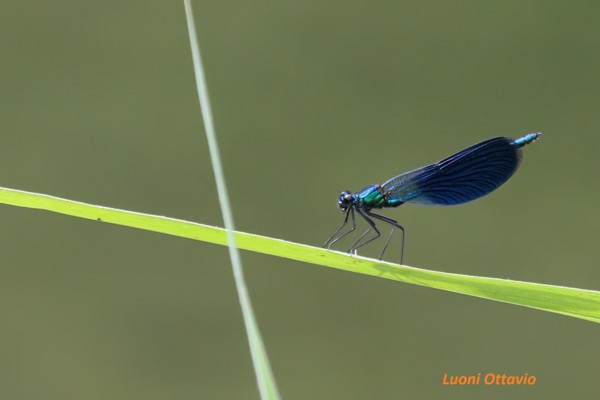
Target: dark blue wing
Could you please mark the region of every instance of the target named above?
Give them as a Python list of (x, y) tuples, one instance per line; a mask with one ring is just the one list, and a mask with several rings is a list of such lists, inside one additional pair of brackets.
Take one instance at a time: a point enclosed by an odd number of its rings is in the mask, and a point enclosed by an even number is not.
[(436, 163), (400, 175), (385, 182), (382, 186), (389, 196), (390, 204), (406, 202), (416, 204), (439, 205), (455, 205), (471, 201), (490, 193), (509, 179), (518, 168), (522, 155), (521, 147), (525, 144), (506, 137), (497, 137), (474, 145)]

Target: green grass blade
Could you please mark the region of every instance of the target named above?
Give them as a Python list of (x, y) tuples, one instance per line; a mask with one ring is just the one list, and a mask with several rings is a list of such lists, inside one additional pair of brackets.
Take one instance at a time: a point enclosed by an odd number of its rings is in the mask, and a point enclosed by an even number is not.
[(249, 343), (251, 355), (261, 399), (266, 400), (279, 400), (280, 396), (267, 354), (254, 313), (251, 303), (250, 296), (245, 283), (241, 258), (236, 242), (234, 222), (219, 150), (218, 148), (216, 130), (214, 125), (205, 73), (202, 60), (201, 51), (193, 15), (191, 0), (184, 0), (184, 5), (190, 43), (200, 109), (203, 119), (216, 185), (226, 233), (234, 279)]
[[(440, 272), (405, 266), (354, 256), (334, 251), (236, 231), (237, 246), (241, 249), (300, 261), (357, 273), (493, 300), (551, 312), (595, 322), (600, 322), (600, 292), (589, 290), (508, 280)], [(0, 203), (49, 211), (177, 236), (226, 246), (226, 234), (224, 229), (171, 218), (115, 209), (82, 203), (45, 195), (11, 189), (0, 188)]]

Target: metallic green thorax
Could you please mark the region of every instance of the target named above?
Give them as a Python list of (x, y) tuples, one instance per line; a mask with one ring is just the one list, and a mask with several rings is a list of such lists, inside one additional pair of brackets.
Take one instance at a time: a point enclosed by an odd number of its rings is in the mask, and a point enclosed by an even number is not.
[(373, 185), (368, 187), (353, 195), (354, 199), (354, 204), (359, 207), (364, 208), (368, 210), (372, 208), (379, 208), (396, 207), (403, 203), (394, 204), (390, 203), (385, 191), (380, 185)]

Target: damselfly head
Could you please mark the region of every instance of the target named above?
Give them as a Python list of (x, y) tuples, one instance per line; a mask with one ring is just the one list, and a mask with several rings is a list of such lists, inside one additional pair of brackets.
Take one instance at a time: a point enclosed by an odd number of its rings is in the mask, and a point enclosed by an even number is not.
[(346, 212), (352, 205), (354, 201), (353, 195), (347, 191), (343, 191), (340, 195), (338, 199), (338, 207), (339, 207), (341, 211)]

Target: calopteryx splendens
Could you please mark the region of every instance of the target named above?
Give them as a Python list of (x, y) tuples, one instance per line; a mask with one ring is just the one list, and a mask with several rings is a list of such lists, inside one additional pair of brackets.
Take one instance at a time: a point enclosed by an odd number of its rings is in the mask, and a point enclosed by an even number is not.
[[(390, 242), (392, 235), (397, 227), (402, 233), (401, 263), (403, 261), (405, 229), (393, 219), (372, 212), (373, 209), (394, 208), (406, 203), (444, 206), (461, 204), (474, 200), (491, 192), (500, 186), (510, 178), (519, 166), (522, 156), (522, 147), (538, 139), (541, 133), (531, 133), (517, 139), (502, 137), (496, 137), (471, 146), (438, 162), (402, 174), (392, 178), (385, 183), (369, 186), (354, 194), (345, 191), (340, 194), (338, 200), (338, 208), (346, 214), (343, 223), (325, 244), (327, 248), (356, 229), (355, 212), (367, 221), (369, 227), (354, 243), (348, 251), (352, 252), (380, 237), (381, 233), (373, 220), (377, 220), (390, 224), (392, 228), (380, 255), (381, 259)], [(351, 219), (351, 229), (341, 232)], [(372, 230), (374, 235), (367, 237)]]

